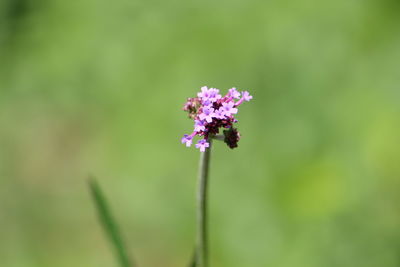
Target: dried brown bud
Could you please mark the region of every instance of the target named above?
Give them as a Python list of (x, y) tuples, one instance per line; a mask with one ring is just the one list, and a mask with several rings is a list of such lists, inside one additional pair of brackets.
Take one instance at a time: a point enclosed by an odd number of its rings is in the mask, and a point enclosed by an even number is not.
[(227, 130), (225, 130), (223, 131), (225, 138), (224, 137), (224, 142), (232, 149), (238, 146), (238, 144), (237, 144), (240, 139), (240, 134), (237, 130), (237, 129), (232, 127)]

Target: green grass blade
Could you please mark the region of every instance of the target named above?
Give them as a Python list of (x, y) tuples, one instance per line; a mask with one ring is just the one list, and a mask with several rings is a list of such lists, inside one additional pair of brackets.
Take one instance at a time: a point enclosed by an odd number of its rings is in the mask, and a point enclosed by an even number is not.
[(194, 250), (192, 258), (189, 265), (187, 266), (190, 267), (195, 267), (197, 266), (196, 259), (196, 250)]
[(134, 266), (130, 261), (126, 249), (119, 231), (114, 219), (113, 218), (108, 207), (106, 200), (98, 184), (92, 177), (89, 181), (89, 185), (92, 196), (98, 213), (99, 219), (110, 241), (113, 245), (115, 249), (116, 258), (117, 257), (121, 267), (132, 267)]

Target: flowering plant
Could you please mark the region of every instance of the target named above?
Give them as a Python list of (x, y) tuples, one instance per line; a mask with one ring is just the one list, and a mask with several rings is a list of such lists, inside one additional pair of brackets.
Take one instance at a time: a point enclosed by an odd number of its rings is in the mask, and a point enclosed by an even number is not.
[[(189, 114), (189, 118), (194, 119), (194, 131), (189, 135), (185, 134), (181, 141), (189, 148), (192, 144), (193, 138), (197, 135), (203, 138), (197, 142), (196, 146), (200, 151), (205, 153), (200, 153), (200, 160), (198, 178), (197, 205), (197, 218), (196, 241), (193, 257), (190, 264), (191, 267), (208, 267), (207, 224), (207, 189), (210, 160), (211, 147), (213, 139), (222, 140), (231, 148), (235, 148), (240, 138), (240, 133), (233, 126), (237, 121), (234, 115), (238, 113), (238, 107), (245, 101), (250, 101), (253, 97), (246, 91), (240, 92), (235, 88), (231, 88), (225, 96), (220, 95), (218, 89), (204, 86), (195, 98), (189, 98), (183, 108)], [(136, 266), (133, 261), (129, 256), (121, 235), (108, 207), (107, 203), (99, 186), (93, 178), (89, 182), (90, 188), (98, 213), (101, 222), (111, 242), (115, 248), (115, 252), (121, 267), (131, 267)], [(218, 135), (221, 128), (223, 129), (223, 135)]]
[[(215, 88), (209, 88), (204, 86), (194, 99), (189, 97), (182, 110), (188, 111), (189, 117), (194, 120), (194, 130), (190, 135), (185, 134), (181, 141), (183, 143), (188, 147), (192, 146), (193, 138), (197, 135), (204, 138), (197, 142), (196, 148), (199, 148), (202, 153), (210, 146), (209, 137), (217, 137), (217, 139), (223, 139), (226, 144), (232, 149), (236, 147), (241, 135), (233, 125), (237, 121), (234, 115), (238, 113), (238, 107), (245, 101), (250, 101), (252, 98), (248, 91), (240, 92), (235, 88), (231, 88), (225, 96), (219, 95), (219, 90)], [(223, 130), (223, 136), (217, 136), (221, 127)]]
[[(196, 135), (202, 137), (197, 143), (196, 146), (201, 152), (198, 181), (197, 210), (197, 228), (196, 245), (193, 260), (190, 266), (197, 267), (208, 267), (207, 224), (207, 189), (209, 168), (211, 144), (213, 139), (223, 140), (230, 148), (236, 148), (241, 135), (233, 125), (238, 122), (234, 115), (238, 113), (238, 107), (245, 101), (250, 101), (253, 97), (246, 91), (240, 92), (235, 88), (231, 88), (225, 96), (220, 95), (218, 89), (204, 86), (195, 98), (189, 98), (183, 108), (189, 114), (189, 118), (194, 119), (194, 130), (190, 135), (185, 134), (181, 141), (188, 147), (192, 146), (193, 139)], [(223, 129), (223, 135), (218, 135), (221, 128)]]

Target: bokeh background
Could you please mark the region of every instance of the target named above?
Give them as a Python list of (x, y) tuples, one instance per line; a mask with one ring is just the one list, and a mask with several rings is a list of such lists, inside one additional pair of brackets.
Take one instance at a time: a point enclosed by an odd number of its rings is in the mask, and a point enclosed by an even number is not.
[(400, 4), (397, 0), (281, 1), (140, 1), (125, 1), (2, 0), (0, 8), (0, 265), (10, 267), (102, 267), (117, 266), (113, 254), (99, 224), (87, 186), (87, 177), (92, 174), (99, 180), (120, 225), (131, 254), (140, 265), (162, 267), (185, 266), (191, 257), (194, 239), (196, 175), (199, 153), (180, 144), (180, 137), (192, 129), (192, 123), (181, 109), (186, 98), (194, 96), (201, 86), (206, 85), (224, 90), (234, 87), (252, 92), (254, 100), (242, 106), (238, 118), (242, 138), (237, 149), (231, 150), (223, 144), (216, 144), (212, 155), (210, 203), (211, 257), (212, 266), (224, 267), (263, 266), (286, 267), (355, 267), (400, 266)]

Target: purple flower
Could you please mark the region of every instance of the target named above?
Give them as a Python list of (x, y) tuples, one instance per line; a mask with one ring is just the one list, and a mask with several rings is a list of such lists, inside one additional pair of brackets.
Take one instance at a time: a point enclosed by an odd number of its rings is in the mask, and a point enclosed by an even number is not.
[(219, 90), (215, 88), (210, 88), (208, 92), (209, 94), (209, 100), (213, 102), (217, 101), (217, 100), (222, 98), (223, 97), (219, 94)]
[(201, 120), (195, 120), (194, 131), (199, 132), (204, 131), (205, 129), (205, 122)]
[(213, 117), (214, 117), (214, 108), (208, 107), (206, 106), (202, 108), (202, 113), (199, 114), (200, 121), (201, 120), (205, 120), (209, 123), (211, 122)]
[[(196, 144), (196, 148), (199, 148), (202, 153), (211, 145), (206, 141), (210, 138), (213, 138), (223, 130), (225, 143), (231, 148), (237, 147), (237, 144), (240, 138), (240, 135), (236, 128), (234, 128), (234, 124), (238, 122), (234, 115), (238, 113), (238, 106), (242, 104), (245, 101), (250, 101), (253, 97), (246, 91), (240, 92), (235, 88), (231, 88), (227, 94), (222, 97), (219, 90), (215, 88), (210, 88), (204, 86), (194, 99), (190, 97), (182, 109), (189, 113), (189, 118), (194, 119), (194, 130), (192, 134), (188, 135), (185, 134), (181, 141), (183, 143), (188, 147), (192, 145), (194, 137), (197, 135), (203, 139)], [(240, 99), (235, 103), (234, 99)]]
[(183, 138), (181, 140), (182, 143), (186, 143), (186, 147), (190, 147), (192, 143), (193, 136), (191, 135), (189, 135), (185, 134)]
[(212, 106), (214, 102), (209, 99), (203, 99), (202, 101), (202, 105), (205, 106), (211, 107)]
[(198, 97), (202, 99), (202, 104), (206, 106), (212, 105), (213, 103), (219, 99), (223, 98), (222, 97), (219, 93), (219, 90), (215, 88), (211, 88), (209, 89), (205, 86), (201, 88), (201, 92), (198, 93)]
[(238, 92), (236, 88), (233, 88), (229, 89), (229, 91), (228, 96), (229, 94), (229, 96), (234, 98), (239, 99), (241, 94)]
[(242, 97), (245, 101), (249, 101), (254, 97), (250, 95), (248, 91), (244, 91), (242, 95)]
[(245, 101), (249, 101), (253, 98), (249, 93), (248, 91), (244, 91), (242, 94), (242, 98), (237, 102), (236, 102), (235, 106), (239, 106), (241, 104)]
[(209, 146), (209, 144), (206, 139), (201, 139), (201, 141), (200, 139), (196, 145), (196, 148), (199, 148), (201, 152), (205, 152), (206, 148), (210, 147)]
[(222, 103), (222, 107), (221, 108), (225, 116), (231, 116), (232, 114), (236, 114), (238, 111), (238, 109), (233, 106), (235, 106), (234, 102), (229, 102), (227, 103)]
[(219, 108), (221, 109), (215, 110), (214, 115), (215, 118), (220, 119), (225, 119), (225, 113), (223, 109), (224, 108)]
[(207, 86), (203, 86), (202, 88), (201, 86), (201, 92), (200, 92), (196, 95), (199, 95), (197, 96), (204, 99), (208, 99), (210, 96), (209, 90)]

